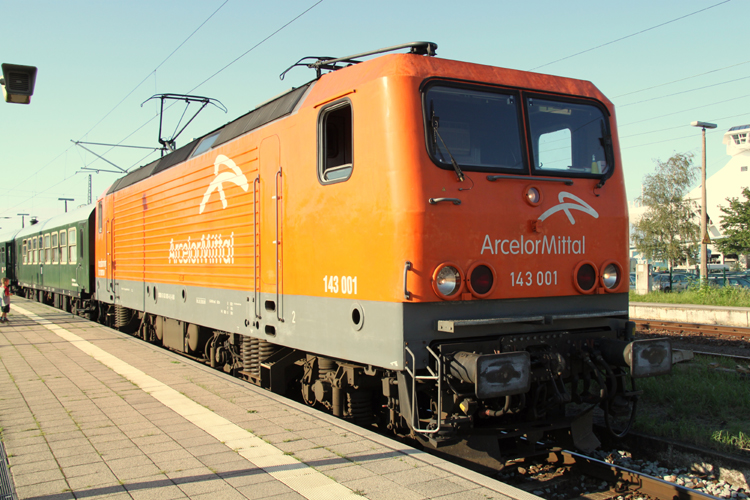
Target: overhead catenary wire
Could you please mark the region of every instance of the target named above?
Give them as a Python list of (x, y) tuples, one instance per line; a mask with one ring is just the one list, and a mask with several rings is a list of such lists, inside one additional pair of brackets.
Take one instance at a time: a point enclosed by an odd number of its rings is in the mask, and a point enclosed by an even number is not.
[[(145, 82), (163, 65), (212, 18), (230, 1), (226, 0), (216, 9), (187, 37), (138, 84), (109, 111), (86, 132), (79, 140), (85, 137), (89, 134), (97, 127), (129, 97)], [(39, 169), (35, 171), (22, 181), (15, 186), (24, 185), (30, 180), (37, 177), (39, 173), (43, 171), (55, 162), (62, 156), (68, 153), (74, 146), (68, 146), (67, 148)], [(11, 207), (8, 209), (13, 209), (17, 207)], [(125, 139), (118, 144), (122, 143)], [(130, 134), (129, 137), (134, 134)]]
[[(252, 47), (201, 82), (190, 90), (191, 92), (203, 85), (213, 78), (244, 57), (253, 50), (280, 31), (314, 8), (323, 1), (319, 0), (300, 14)], [(636, 35), (640, 33), (654, 29), (699, 13), (721, 5), (727, 3), (732, 0), (726, 0), (700, 10), (647, 29), (620, 39), (605, 43), (598, 46), (579, 53), (584, 53), (616, 42)], [(156, 71), (178, 50), (186, 43), (188, 39), (194, 35), (199, 29), (225, 5), (227, 4), (228, 0), (226, 0), (220, 7), (213, 12), (210, 17), (184, 41), (166, 58), (130, 93), (117, 105), (119, 106), (123, 102), (152, 75), (155, 75)], [(641, 89), (621, 95), (630, 95), (675, 83), (718, 71), (726, 68), (721, 68), (711, 71), (661, 84), (645, 89)], [(120, 143), (126, 140), (151, 123), (152, 123), (155, 117), (151, 117), (148, 121), (126, 136)], [(93, 130), (114, 111), (115, 107), (98, 122), (85, 134), (89, 134)], [(659, 117), (653, 117), (648, 119), (619, 126), (622, 127), (651, 119), (655, 119)], [(660, 116), (662, 117), (685, 112), (686, 110), (682, 110), (672, 113)], [(55, 159), (47, 164), (44, 168), (58, 160), (60, 156), (59, 154)], [(744, 64), (750, 61), (746, 61), (743, 63), (739, 63), (735, 65), (729, 66), (727, 68)], [(690, 109), (706, 108), (709, 105), (695, 107)], [(633, 103), (625, 105), (617, 107), (622, 107), (632, 105)], [(70, 148), (60, 154), (67, 153)], [(578, 54), (573, 54), (572, 57)]]
[[(240, 55), (187, 92), (191, 93), (196, 89), (203, 85), (254, 50), (280, 32), (324, 1), (319, 0), (300, 13)], [(227, 0), (218, 8), (187, 38), (161, 63), (118, 104), (118, 106), (139, 87), (181, 47), (191, 37), (230, 0)], [(118, 142), (117, 145), (121, 144), (146, 126), (154, 120), (156, 116), (152, 116), (142, 124)], [(35, 172), (28, 178), (22, 182), (25, 182), (29, 180), (70, 150), (70, 146), (67, 149), (43, 167)], [(136, 166), (154, 153), (153, 152), (129, 168)], [(108, 115), (114, 110), (114, 108), (98, 122), (95, 126), (99, 124)], [(11, 210), (23, 204), (23, 202), (8, 209)], [(111, 151), (112, 147), (104, 153)], [(92, 128), (84, 136), (91, 132)]]
[(689, 17), (727, 3), (732, 0), (724, 0), (718, 3), (691, 13), (679, 17), (659, 24), (631, 34), (599, 45), (553, 61), (544, 64), (530, 69), (529, 71), (535, 71), (539, 69), (595, 50), (653, 30), (667, 25)]
[(738, 63), (697, 74), (663, 83), (649, 87), (633, 91), (611, 97), (611, 99), (618, 99), (622, 97), (662, 87), (685, 81), (721, 71), (750, 63), (750, 60)]
[(226, 0), (215, 10), (185, 39), (163, 60), (139, 83), (93, 126), (80, 138), (85, 137), (95, 129), (100, 124), (143, 84), (181, 48), (212, 18), (230, 1)]
[[(274, 36), (300, 18), (318, 5), (323, 2), (323, 0), (319, 0), (299, 14), (276, 30), (267, 36), (240, 55), (207, 78), (186, 92), (189, 95), (206, 83), (234, 64)], [(156, 118), (153, 116), (117, 143), (120, 144), (142, 129)], [(170, 103), (165, 107), (165, 111), (170, 109), (176, 103)], [(105, 154), (111, 150), (111, 149), (103, 153)]]
[(640, 101), (617, 105), (619, 106), (616, 107), (621, 108), (644, 103), (649, 102), (656, 100), (675, 96), (706, 89), (737, 82), (743, 80), (750, 79), (750, 76), (746, 76), (735, 79), (695, 88), (669, 94), (652, 98), (646, 99)]
[(750, 94), (745, 94), (745, 95), (734, 97), (720, 101), (715, 102), (691, 108), (684, 109), (670, 113), (660, 115), (636, 121), (623, 124), (618, 124), (618, 129), (621, 129), (625, 127), (649, 121), (667, 117), (686, 112), (726, 103), (730, 102), (734, 102), (740, 99), (750, 97)]

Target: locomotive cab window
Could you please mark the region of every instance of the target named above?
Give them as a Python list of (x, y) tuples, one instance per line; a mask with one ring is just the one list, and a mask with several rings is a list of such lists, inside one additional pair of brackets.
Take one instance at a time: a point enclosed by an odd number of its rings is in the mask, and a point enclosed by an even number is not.
[(427, 88), (423, 103), (427, 148), (432, 160), (442, 169), (453, 170), (453, 162), (468, 170), (518, 173), (526, 171), (522, 143), (520, 114), (518, 95), (509, 91), (491, 91), (469, 87), (458, 87), (436, 84)]
[(320, 181), (325, 184), (345, 181), (351, 176), (353, 168), (352, 110), (350, 101), (345, 102), (337, 103), (322, 110), (320, 115), (318, 129), (319, 151), (318, 172)]
[(527, 104), (534, 170), (538, 173), (572, 176), (599, 177), (611, 168), (608, 158), (612, 158), (608, 121), (605, 112), (597, 106), (587, 103), (559, 101), (534, 97), (527, 99)]

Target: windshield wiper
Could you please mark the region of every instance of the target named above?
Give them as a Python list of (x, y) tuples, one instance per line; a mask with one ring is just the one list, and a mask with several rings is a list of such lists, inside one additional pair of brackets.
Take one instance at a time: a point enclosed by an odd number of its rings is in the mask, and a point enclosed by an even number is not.
[(439, 127), (439, 118), (435, 116), (434, 110), (433, 110), (431, 119), (432, 121), (433, 132), (435, 137), (439, 138), (451, 161), (454, 170), (456, 174), (459, 181), (462, 182), (464, 181), (464, 175), (460, 167), (454, 158), (442, 137), (441, 136), (438, 129)]
[(611, 177), (614, 172), (614, 167), (615, 169), (612, 147), (612, 136), (607, 134), (605, 124), (603, 120), (600, 121), (601, 133), (600, 142), (604, 150), (605, 160), (608, 166), (608, 169), (598, 183), (597, 188), (603, 187), (607, 180)]

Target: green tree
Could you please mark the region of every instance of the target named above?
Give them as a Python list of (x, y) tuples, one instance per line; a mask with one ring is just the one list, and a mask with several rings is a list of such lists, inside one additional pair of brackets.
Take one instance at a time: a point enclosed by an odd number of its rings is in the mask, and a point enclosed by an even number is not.
[(644, 177), (642, 195), (638, 200), (646, 209), (644, 215), (633, 225), (632, 238), (637, 249), (649, 260), (665, 260), (668, 264), (670, 272), (676, 263), (685, 260), (694, 255), (695, 247), (699, 240), (700, 230), (699, 224), (700, 214), (696, 212), (695, 204), (684, 197), (697, 176), (692, 164), (693, 154), (677, 153), (665, 162), (655, 160), (656, 164), (655, 172)]
[(743, 202), (736, 198), (727, 198), (729, 205), (720, 209), (724, 213), (720, 224), (725, 238), (715, 240), (714, 244), (722, 253), (727, 254), (734, 253), (739, 255), (750, 253), (750, 189), (744, 188), (742, 193), (745, 199)]

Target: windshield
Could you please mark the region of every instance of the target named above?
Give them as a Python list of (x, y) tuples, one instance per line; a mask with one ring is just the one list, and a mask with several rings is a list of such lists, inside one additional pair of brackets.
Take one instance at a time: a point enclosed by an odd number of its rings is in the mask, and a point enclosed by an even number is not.
[(606, 157), (604, 144), (609, 138), (609, 134), (606, 117), (600, 108), (593, 105), (538, 98), (527, 98), (527, 106), (531, 139), (534, 170), (538, 173), (552, 174), (556, 173), (567, 176), (578, 175), (605, 174), (610, 167)]
[(428, 150), (434, 161), (443, 168), (452, 168), (451, 158), (462, 167), (474, 170), (526, 172), (520, 131), (521, 126), (518, 96), (510, 92), (491, 92), (469, 88), (463, 88), (432, 85), (425, 94), (425, 104)]

